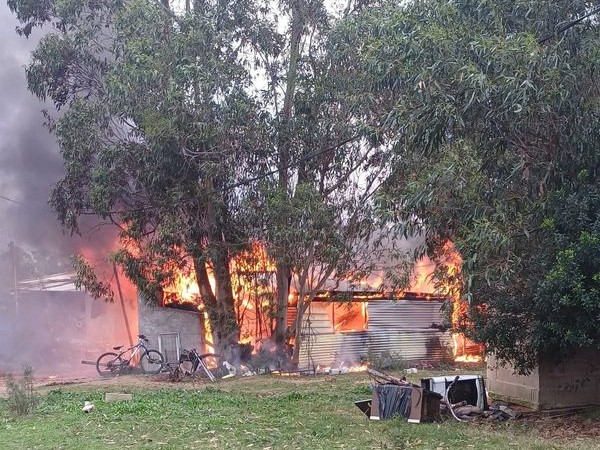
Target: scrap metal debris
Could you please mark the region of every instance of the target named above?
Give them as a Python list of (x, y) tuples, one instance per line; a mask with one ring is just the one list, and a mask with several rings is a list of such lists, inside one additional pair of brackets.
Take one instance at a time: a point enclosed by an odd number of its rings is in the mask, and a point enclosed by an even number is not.
[(399, 378), (375, 369), (368, 369), (368, 373), (373, 382), (371, 387), (373, 392), (372, 399), (354, 402), (356, 406), (366, 415), (372, 419), (381, 420), (389, 418), (395, 415), (400, 415), (412, 423), (419, 423), (423, 421), (441, 421), (443, 416), (452, 418), (460, 422), (469, 422), (478, 419), (487, 419), (497, 421), (503, 421), (518, 418), (520, 414), (504, 403), (497, 402), (488, 407), (487, 397), (483, 377), (479, 375), (464, 375), (452, 377), (439, 377), (425, 378), (421, 380), (421, 387), (407, 381), (405, 377)]

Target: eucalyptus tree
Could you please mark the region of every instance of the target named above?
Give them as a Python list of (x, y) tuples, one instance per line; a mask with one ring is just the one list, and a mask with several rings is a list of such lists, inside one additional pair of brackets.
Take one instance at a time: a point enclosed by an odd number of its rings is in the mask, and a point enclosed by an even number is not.
[(382, 136), (393, 148), (393, 170), (379, 196), (380, 213), (398, 223), (398, 229), (406, 235), (425, 234), (426, 240), (420, 251), (441, 259), (445, 243), (450, 239), (463, 256), (462, 294), (470, 303), (470, 320), (464, 327), (502, 360), (511, 361), (524, 373), (533, 368), (540, 356), (566, 357), (579, 347), (600, 347), (600, 290), (597, 254), (600, 250), (598, 179), (600, 172), (600, 52), (599, 5), (589, 1), (559, 1), (423, 0), (403, 3), (388, 2), (347, 18), (336, 28), (336, 51), (338, 60), (356, 68), (356, 81), (362, 87), (365, 116), (382, 119)]
[[(51, 131), (56, 135), (65, 163), (65, 176), (52, 190), (50, 200), (64, 226), (76, 233), (81, 217), (92, 213), (120, 227), (121, 248), (114, 256), (144, 295), (153, 300), (163, 286), (171, 281), (175, 270), (188, 270), (192, 260), (204, 304), (208, 312), (217, 346), (223, 348), (239, 339), (229, 269), (229, 258), (248, 241), (236, 213), (240, 199), (232, 185), (252, 162), (251, 151), (261, 141), (262, 125), (257, 106), (248, 93), (251, 78), (247, 66), (246, 40), (252, 38), (248, 25), (253, 3), (245, 3), (243, 8), (231, 8), (228, 2), (188, 2), (186, 11), (177, 14), (166, 2), (140, 0), (122, 1), (48, 1), (10, 0), (8, 4), (23, 24), (18, 31), (28, 37), (37, 25), (45, 32), (26, 71), (30, 91), (52, 104), (54, 112), (46, 113)], [(208, 268), (215, 274), (215, 290), (209, 283)], [(84, 267), (78, 272), (92, 275)]]
[(329, 278), (359, 278), (367, 272), (378, 249), (371, 237), (376, 225), (372, 214), (373, 196), (383, 179), (384, 167), (380, 143), (371, 138), (373, 133), (364, 121), (357, 121), (358, 110), (346, 85), (348, 81), (345, 66), (336, 64), (330, 57), (330, 33), (334, 24), (343, 17), (364, 7), (369, 2), (348, 2), (343, 9), (334, 9), (328, 2), (299, 0), (282, 3), (285, 27), (276, 42), (282, 42), (281, 50), (258, 49), (263, 78), (267, 84), (263, 95), (265, 111), (269, 111), (272, 134), (270, 160), (274, 169), (260, 183), (253, 199), (259, 219), (258, 235), (265, 241), (277, 267), (277, 294), (278, 312), (275, 340), (280, 344), (287, 338), (285, 318), (290, 285), (294, 279), (298, 303), (298, 314), (290, 332), (294, 337), (295, 347), (294, 362), (297, 363), (301, 340), (301, 326), (304, 313), (317, 292), (322, 289)]

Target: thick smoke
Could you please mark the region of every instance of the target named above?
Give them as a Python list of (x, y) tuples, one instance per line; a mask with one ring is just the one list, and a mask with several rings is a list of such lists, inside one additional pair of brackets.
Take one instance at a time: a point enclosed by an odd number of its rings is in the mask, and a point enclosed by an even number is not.
[(43, 106), (27, 90), (24, 67), (35, 44), (35, 39), (27, 40), (17, 35), (14, 30), (17, 22), (3, 1), (0, 5), (0, 58), (2, 62), (0, 66), (0, 139), (0, 195), (7, 197), (19, 202), (15, 203), (0, 198), (0, 216), (2, 217), (0, 235), (0, 244), (4, 250), (11, 239), (21, 245), (40, 246), (48, 246), (50, 242), (62, 244), (66, 241), (47, 202), (49, 188), (61, 177), (62, 163), (54, 140), (43, 126), (43, 118), (40, 112)]
[[(55, 139), (43, 125), (44, 120), (41, 110), (48, 106), (38, 101), (27, 89), (24, 69), (39, 39), (39, 33), (27, 39), (16, 34), (17, 21), (4, 2), (0, 2), (0, 245), (0, 337), (0, 371), (14, 370), (21, 364), (32, 365), (39, 374), (55, 372), (61, 375), (71, 375), (81, 369), (80, 360), (91, 352), (106, 351), (108, 345), (125, 344), (127, 340), (121, 308), (118, 303), (92, 307), (89, 298), (82, 293), (74, 292), (31, 292), (19, 296), (20, 309), (16, 307), (14, 296), (14, 280), (9, 249), (10, 241), (33, 257), (65, 261), (73, 254), (85, 249), (85, 253), (100, 262), (115, 243), (115, 231), (101, 228), (97, 232), (93, 222), (83, 227), (84, 237), (72, 237), (63, 230), (47, 201), (51, 187), (64, 175), (63, 163)], [(130, 322), (134, 321), (133, 333), (137, 328), (135, 294), (127, 288)], [(49, 271), (61, 265), (46, 262), (44, 265)], [(113, 331), (110, 333), (98, 333), (95, 327)], [(42, 270), (39, 277), (52, 274)], [(24, 278), (21, 272), (17, 278)]]

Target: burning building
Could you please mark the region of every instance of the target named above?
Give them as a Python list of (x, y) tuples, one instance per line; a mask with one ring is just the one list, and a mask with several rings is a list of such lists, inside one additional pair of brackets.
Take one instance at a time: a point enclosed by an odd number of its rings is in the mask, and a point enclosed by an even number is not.
[[(458, 299), (448, 299), (449, 295), (441, 295), (431, 282), (432, 263), (425, 259), (416, 265), (410, 292), (386, 292), (375, 286), (384, 276), (373, 274), (359, 287), (343, 280), (329, 280), (311, 301), (302, 318), (299, 367), (331, 367), (337, 365), (359, 365), (364, 361), (376, 359), (397, 359), (435, 363), (443, 360), (480, 361), (482, 348), (458, 334), (451, 334), (449, 321), (459, 317)], [(147, 306), (140, 302), (139, 331), (152, 339), (151, 344), (170, 360), (177, 357), (182, 348), (196, 348), (204, 352), (214, 351), (210, 327), (193, 271), (177, 274), (171, 285), (165, 286), (158, 307)], [(274, 318), (275, 267), (268, 259), (262, 246), (255, 244), (249, 254), (232, 261), (232, 279), (237, 319), (240, 329), (240, 343), (257, 349), (269, 342)], [(295, 346), (293, 329), (297, 321), (297, 293), (292, 286), (287, 312), (287, 322), (290, 333), (290, 344)], [(448, 303), (453, 304), (452, 313), (447, 315), (443, 306)]]
[[(162, 295), (156, 305), (149, 305), (139, 299), (139, 321), (140, 331), (150, 338), (150, 343), (160, 350), (168, 362), (176, 359), (181, 350), (195, 348), (205, 353), (211, 353), (215, 350), (207, 312), (204, 307), (194, 270), (179, 271), (171, 282), (163, 287)], [(231, 261), (231, 276), (232, 288), (235, 298), (234, 308), (240, 331), (240, 344), (245, 345), (249, 348), (258, 348), (261, 342), (269, 340), (273, 328), (274, 288), (275, 266), (267, 257), (263, 246), (255, 243), (248, 250)], [(214, 279), (211, 271), (207, 270), (212, 289), (216, 289)]]
[[(404, 293), (397, 299), (382, 293), (368, 292), (325, 292), (315, 297), (304, 316), (302, 324), (302, 340), (300, 354), (300, 367), (352, 367), (374, 359), (385, 365), (387, 358), (391, 364), (396, 360), (407, 362), (438, 362), (451, 357), (452, 336), (444, 325), (444, 319), (442, 311), (443, 299), (432, 295), (409, 292)], [(288, 319), (292, 324), (295, 319), (296, 309), (293, 303), (289, 307)]]

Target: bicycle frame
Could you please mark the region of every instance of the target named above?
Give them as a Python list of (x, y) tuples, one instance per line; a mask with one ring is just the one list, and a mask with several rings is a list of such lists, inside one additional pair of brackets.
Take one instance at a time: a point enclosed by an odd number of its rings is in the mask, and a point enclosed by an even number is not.
[[(142, 338), (139, 338), (138, 343), (135, 345), (125, 350), (119, 352), (118, 357), (123, 359), (126, 364), (130, 363), (138, 353), (143, 353), (142, 350), (147, 352), (148, 350)], [(122, 356), (126, 354), (131, 351), (131, 354), (128, 359)]]
[[(189, 353), (189, 360), (192, 364), (191, 373), (196, 373), (200, 369), (202, 369), (211, 381), (215, 383), (216, 379), (204, 361), (204, 358), (208, 356), (218, 356), (218, 355), (211, 353), (200, 355), (196, 349), (192, 349)], [(182, 362), (180, 359), (180, 363)]]

